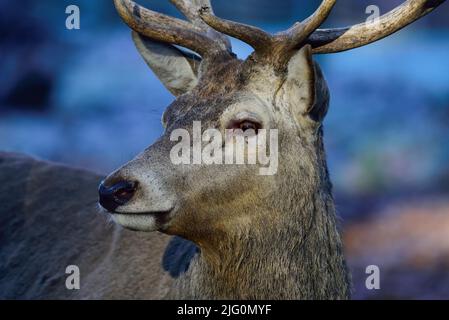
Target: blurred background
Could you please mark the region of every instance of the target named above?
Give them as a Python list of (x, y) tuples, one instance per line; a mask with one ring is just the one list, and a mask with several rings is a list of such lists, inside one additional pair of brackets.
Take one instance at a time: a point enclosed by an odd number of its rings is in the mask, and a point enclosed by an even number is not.
[[(369, 46), (348, 52), (317, 57), (327, 78), (332, 95), (330, 112), (325, 122), (325, 136), (331, 174), (349, 262), (354, 277), (354, 298), (449, 298), (449, 4), (445, 3), (430, 15), (387, 39)], [(12, 1), (0, 0), (0, 150), (27, 153), (43, 159), (65, 163), (106, 174), (130, 159), (154, 141), (162, 132), (160, 121), (163, 110), (174, 99), (147, 67), (136, 51), (130, 38), (130, 32), (117, 15), (111, 1), (70, 0)], [(273, 32), (288, 28), (293, 23), (310, 15), (321, 2), (308, 0), (214, 0), (213, 5), (218, 16), (252, 24)], [(346, 0), (338, 4), (324, 27), (338, 27), (365, 21), (371, 13), (365, 13), (368, 5), (377, 5), (382, 15), (399, 4), (401, 0)], [(381, 290), (367, 290), (365, 286), (365, 267), (370, 264), (379, 265), (381, 272)], [(81, 30), (67, 30), (65, 8), (72, 4), (78, 5), (81, 12)], [(180, 16), (165, 0), (139, 0), (141, 4), (158, 11)], [(233, 40), (234, 51), (243, 58), (251, 52), (249, 46)]]

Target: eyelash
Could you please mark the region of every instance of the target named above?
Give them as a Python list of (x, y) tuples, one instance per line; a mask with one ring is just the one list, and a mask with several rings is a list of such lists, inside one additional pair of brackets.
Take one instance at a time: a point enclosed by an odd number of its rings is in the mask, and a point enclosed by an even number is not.
[(231, 129), (235, 130), (239, 129), (243, 131), (244, 132), (248, 130), (254, 130), (257, 135), (258, 131), (259, 130), (263, 127), (262, 126), (260, 123), (253, 120), (243, 119), (245, 120), (240, 120), (231, 122), (227, 129)]

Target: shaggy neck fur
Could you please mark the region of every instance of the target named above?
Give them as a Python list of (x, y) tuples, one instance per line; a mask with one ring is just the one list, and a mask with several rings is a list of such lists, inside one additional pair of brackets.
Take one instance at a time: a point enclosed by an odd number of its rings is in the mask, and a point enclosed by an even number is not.
[(233, 234), (222, 235), (210, 248), (202, 248), (200, 253), (193, 260), (188, 271), (178, 281), (171, 296), (180, 299), (348, 299), (350, 295), (350, 283), (342, 249), (341, 241), (336, 226), (335, 212), (322, 144), (321, 133), (311, 146), (315, 151), (310, 159), (301, 160), (319, 171), (314, 171), (304, 165), (299, 165), (298, 173), (284, 172), (282, 176), (289, 178), (279, 182), (279, 189), (268, 199), (251, 213), (257, 217), (249, 229), (243, 228)]

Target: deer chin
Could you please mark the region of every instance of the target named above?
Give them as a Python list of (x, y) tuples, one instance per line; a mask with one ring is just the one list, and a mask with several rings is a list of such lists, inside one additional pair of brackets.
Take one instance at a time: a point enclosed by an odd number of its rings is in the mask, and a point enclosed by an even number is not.
[(127, 229), (135, 231), (141, 231), (145, 232), (160, 231), (164, 229), (170, 220), (170, 214), (171, 210), (166, 211), (162, 211), (135, 213), (111, 213), (112, 218), (114, 222), (122, 226)]

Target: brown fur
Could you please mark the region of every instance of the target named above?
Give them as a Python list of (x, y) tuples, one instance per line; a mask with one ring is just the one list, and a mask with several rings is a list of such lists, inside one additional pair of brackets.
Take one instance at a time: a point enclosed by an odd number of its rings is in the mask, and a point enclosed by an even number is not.
[[(161, 257), (168, 241), (166, 236), (131, 233), (113, 226), (107, 227), (104, 219), (95, 211), (96, 185), (102, 178), (76, 170), (34, 161), (15, 156), (3, 156), (2, 170), (4, 201), (8, 206), (2, 213), (3, 225), (8, 232), (2, 244), (6, 285), (5, 297), (111, 298), (122, 297), (130, 298), (277, 299), (344, 299), (350, 297), (350, 284), (338, 231), (322, 140), (322, 121), (328, 106), (327, 87), (319, 69), (312, 61), (310, 47), (297, 54), (283, 75), (250, 60), (246, 62), (227, 58), (216, 61), (215, 72), (200, 71), (201, 77), (197, 87), (181, 96), (169, 107), (164, 116), (166, 132), (155, 144), (107, 178), (108, 184), (123, 180), (139, 180), (139, 189), (130, 203), (120, 208), (120, 212), (132, 211), (133, 205), (141, 211), (147, 206), (157, 210), (157, 204), (176, 199), (175, 208), (167, 218), (156, 219), (157, 230), (170, 235), (178, 235), (195, 243), (201, 251), (193, 259), (189, 269), (174, 282), (161, 268)], [(264, 128), (279, 128), (279, 170), (274, 176), (260, 176), (253, 165), (176, 166), (170, 162), (169, 153), (175, 142), (169, 140), (171, 132), (179, 127), (191, 130), (192, 122), (200, 120), (204, 128), (224, 128), (223, 115), (233, 108), (251, 107), (266, 118)], [(68, 291), (63, 284), (65, 267), (70, 264), (78, 265), (81, 269), (83, 282), (81, 291)]]
[[(109, 176), (107, 181), (136, 180), (143, 190), (141, 194), (150, 195), (151, 201), (138, 194), (127, 204), (119, 208), (120, 212), (133, 212), (137, 206), (141, 212), (147, 206), (158, 209), (154, 203), (161, 199), (148, 188), (156, 183), (166, 196), (173, 195), (175, 208), (164, 223), (158, 223), (157, 229), (167, 234), (180, 236), (193, 242), (200, 248), (200, 252), (193, 260), (187, 273), (178, 278), (168, 297), (183, 299), (344, 299), (350, 298), (350, 282), (337, 229), (335, 211), (322, 140), (323, 131), (321, 123), (327, 111), (329, 100), (327, 86), (319, 68), (313, 61), (310, 48), (306, 47), (296, 55), (282, 73), (251, 59), (243, 61), (226, 57), (214, 61), (214, 68), (201, 66), (198, 86), (179, 96), (166, 111), (164, 117), (166, 131), (160, 139), (136, 158)], [(263, 128), (275, 128), (279, 130), (279, 172), (273, 176), (257, 175), (255, 166), (217, 165), (194, 165), (178, 166), (171, 163), (169, 153), (175, 143), (169, 140), (172, 130), (183, 128), (190, 132), (193, 121), (201, 121), (202, 127), (222, 130), (226, 125), (223, 114), (246, 107), (267, 118)], [(152, 179), (144, 178), (150, 172)]]
[[(165, 133), (158, 141), (133, 160), (110, 175), (104, 184), (110, 185), (122, 180), (139, 181), (139, 188), (129, 203), (118, 207), (122, 224), (132, 223), (137, 230), (158, 230), (169, 235), (177, 235), (195, 243), (201, 251), (193, 259), (187, 272), (173, 282), (161, 269), (161, 257), (168, 238), (155, 234), (150, 236), (130, 233), (111, 226), (109, 230), (94, 209), (96, 184), (102, 179), (76, 170), (13, 158), (4, 162), (4, 181), (11, 181), (6, 199), (17, 198), (9, 204), (18, 207), (5, 210), (2, 218), (11, 234), (2, 253), (8, 262), (13, 256), (21, 264), (5, 264), (11, 289), (4, 291), (12, 297), (109, 298), (121, 297), (201, 299), (345, 299), (350, 297), (350, 283), (336, 222), (336, 218), (322, 140), (322, 122), (327, 110), (329, 97), (326, 84), (318, 67), (312, 60), (310, 47), (306, 47), (294, 56), (283, 72), (251, 59), (244, 62), (228, 56), (218, 57), (213, 66), (200, 65), (198, 86), (179, 96), (166, 111), (164, 117)], [(169, 140), (172, 131), (181, 127), (191, 132), (193, 121), (201, 121), (203, 128), (216, 128), (223, 131), (227, 125), (225, 116), (249, 108), (263, 119), (263, 128), (279, 130), (279, 169), (274, 176), (257, 175), (258, 167), (253, 165), (196, 165), (176, 166), (171, 161), (169, 155), (175, 142)], [(85, 282), (81, 292), (69, 292), (62, 284), (64, 268), (69, 264), (79, 265)], [(155, 224), (135, 226), (133, 213), (158, 212), (167, 210), (168, 206), (173, 208), (167, 217), (156, 214)], [(33, 284), (32, 291), (20, 285), (24, 274)], [(47, 269), (41, 259), (47, 259), (52, 265)], [(19, 250), (12, 243), (20, 243)]]

